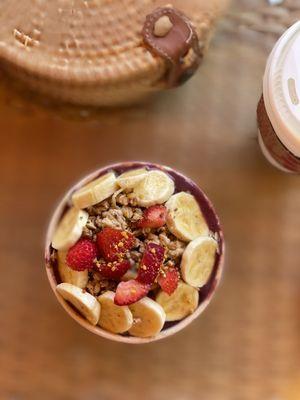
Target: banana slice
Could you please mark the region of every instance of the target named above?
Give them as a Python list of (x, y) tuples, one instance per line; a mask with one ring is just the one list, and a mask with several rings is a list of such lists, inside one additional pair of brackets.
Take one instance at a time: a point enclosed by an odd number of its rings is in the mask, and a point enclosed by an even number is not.
[(133, 336), (140, 337), (150, 337), (154, 336), (160, 332), (164, 325), (166, 317), (165, 313), (162, 307), (157, 303), (153, 300), (147, 297), (145, 297), (137, 302), (129, 306), (130, 309), (133, 315), (134, 323), (133, 321), (133, 326), (129, 329), (129, 333)]
[(215, 262), (216, 255), (218, 248), (218, 244), (214, 238), (208, 237), (199, 237), (188, 244), (183, 254), (181, 262), (181, 270), (182, 276), (185, 282), (194, 287), (203, 287), (208, 281), (213, 269)]
[(133, 317), (131, 312), (128, 306), (118, 306), (114, 304), (114, 299), (115, 293), (109, 290), (97, 298), (101, 306), (101, 311), (100, 318), (97, 324), (104, 329), (113, 333), (123, 333), (129, 330), (133, 323)]
[(136, 279), (138, 274), (137, 271), (131, 270), (132, 269), (128, 270), (121, 278), (121, 281), (127, 281), (131, 280)]
[(133, 189), (139, 182), (145, 178), (148, 173), (148, 171), (144, 168), (139, 168), (141, 169), (137, 169), (131, 170), (122, 174), (117, 178), (117, 182), (119, 186), (123, 189)]
[(175, 188), (173, 180), (165, 173), (161, 171), (157, 170), (149, 171), (145, 178), (136, 186), (133, 191), (133, 195), (136, 199), (138, 204), (143, 207), (148, 207), (157, 204), (162, 204), (166, 202), (174, 192)]
[(180, 320), (193, 313), (197, 309), (199, 300), (199, 295), (198, 291), (194, 288), (181, 281), (180, 281), (177, 288), (173, 294), (169, 296), (168, 294), (162, 291), (159, 292), (155, 300), (161, 305), (164, 310), (166, 314), (166, 321), (176, 321)]
[(73, 204), (78, 208), (83, 209), (96, 204), (104, 200), (112, 195), (118, 188), (115, 172), (110, 172), (91, 182), (73, 194), (72, 197)]
[(58, 251), (57, 255), (58, 265), (58, 270), (61, 280), (65, 283), (69, 283), (76, 286), (80, 288), (85, 288), (88, 282), (88, 272), (87, 270), (83, 271), (76, 271), (72, 269), (67, 265), (65, 260), (67, 252), (65, 251)]
[(99, 320), (101, 307), (100, 304), (95, 297), (79, 288), (71, 284), (67, 283), (60, 283), (56, 288), (58, 292), (64, 299), (72, 304), (91, 324), (96, 325)]
[(171, 197), (166, 204), (168, 210), (167, 225), (170, 231), (178, 238), (184, 241), (190, 241), (200, 236), (208, 236), (209, 232), (209, 229), (199, 206), (193, 195), (185, 192), (179, 192)]
[(75, 244), (80, 238), (82, 234), (83, 228), (86, 224), (90, 215), (85, 211), (77, 209), (73, 207), (67, 211), (60, 222), (54, 234), (52, 241), (52, 247), (57, 250), (67, 250)]
[[(121, 281), (127, 281), (136, 279), (138, 274), (137, 271), (128, 270), (121, 278)], [(154, 282), (151, 287), (151, 290), (154, 290), (158, 288), (159, 286), (157, 282)]]

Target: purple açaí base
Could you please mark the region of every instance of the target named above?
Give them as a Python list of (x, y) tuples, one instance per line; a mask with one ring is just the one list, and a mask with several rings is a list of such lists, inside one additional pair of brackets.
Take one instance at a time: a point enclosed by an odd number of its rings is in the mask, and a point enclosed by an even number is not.
[(218, 217), (210, 201), (200, 188), (191, 180), (180, 173), (168, 167), (151, 163), (143, 162), (122, 162), (102, 168), (89, 175), (72, 187), (57, 207), (49, 225), (46, 241), (45, 257), (47, 274), (52, 288), (60, 302), (69, 314), (74, 317), (70, 311), (70, 307), (58, 297), (55, 288), (60, 281), (56, 266), (51, 260), (51, 254), (52, 250), (51, 243), (53, 233), (58, 223), (71, 205), (71, 198), (73, 193), (89, 182), (103, 175), (109, 171), (114, 170), (118, 175), (131, 169), (145, 167), (149, 169), (158, 169), (164, 171), (174, 179), (176, 192), (184, 191), (192, 194), (196, 199), (206, 220), (210, 231), (214, 234), (218, 241), (219, 247), (219, 251), (216, 257), (215, 264), (210, 278), (208, 282), (199, 292), (199, 305), (197, 310), (191, 315), (180, 321), (166, 323), (161, 333), (154, 338), (142, 339), (111, 334), (102, 330), (100, 327), (89, 327), (89, 323), (78, 315), (77, 321), (82, 325), (93, 332), (110, 339), (131, 343), (149, 342), (155, 340), (171, 335), (180, 330), (190, 323), (194, 319), (207, 307), (221, 279), (224, 261), (224, 252), (225, 248), (223, 234)]

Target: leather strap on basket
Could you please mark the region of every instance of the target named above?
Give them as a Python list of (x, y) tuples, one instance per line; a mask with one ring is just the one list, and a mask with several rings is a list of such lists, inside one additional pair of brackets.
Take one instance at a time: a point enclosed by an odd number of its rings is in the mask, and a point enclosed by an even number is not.
[[(165, 7), (156, 9), (146, 17), (146, 21), (144, 25), (143, 32), (144, 43), (152, 53), (161, 57), (166, 60), (169, 66), (166, 79), (168, 87), (174, 87), (183, 83), (191, 77), (198, 68), (203, 57), (199, 46), (199, 42), (197, 33), (191, 22), (183, 13), (176, 9), (171, 7)], [(161, 22), (163, 17), (169, 24), (165, 33), (160, 34), (156, 34), (157, 23)], [(190, 56), (191, 62), (185, 60)], [(192, 56), (188, 53), (193, 52)]]

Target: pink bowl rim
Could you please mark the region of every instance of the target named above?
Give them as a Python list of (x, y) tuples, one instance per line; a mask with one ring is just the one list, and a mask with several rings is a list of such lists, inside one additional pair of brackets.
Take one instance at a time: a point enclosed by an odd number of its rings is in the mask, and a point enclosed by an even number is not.
[[(47, 277), (51, 287), (57, 299), (66, 312), (78, 323), (87, 330), (101, 337), (117, 342), (132, 344), (144, 344), (158, 341), (171, 336), (179, 332), (192, 323), (197, 318), (201, 315), (210, 303), (221, 281), (224, 269), (225, 249), (225, 245), (223, 233), (218, 216), (212, 204), (203, 191), (190, 179), (176, 170), (172, 168), (163, 165), (147, 162), (137, 161), (135, 162), (121, 162), (112, 164), (107, 166), (101, 167), (87, 175), (71, 187), (65, 194), (57, 206), (51, 218), (46, 232), (45, 249), (45, 265)], [(190, 185), (196, 186), (213, 212), (219, 227), (219, 237), (221, 245), (221, 253), (215, 277), (215, 284), (203, 302), (201, 302), (195, 312), (184, 319), (176, 323), (172, 326), (163, 330), (157, 336), (146, 338), (142, 338), (130, 336), (124, 336), (106, 331), (98, 326), (94, 326), (74, 310), (72, 306), (67, 303), (58, 293), (56, 289), (57, 283), (53, 268), (49, 266), (50, 248), (54, 231), (58, 223), (65, 208), (70, 205), (70, 201), (72, 193), (107, 171), (117, 169), (121, 167), (130, 168), (131, 165), (132, 168), (147, 167), (162, 169), (167, 172), (174, 173), (182, 178)]]

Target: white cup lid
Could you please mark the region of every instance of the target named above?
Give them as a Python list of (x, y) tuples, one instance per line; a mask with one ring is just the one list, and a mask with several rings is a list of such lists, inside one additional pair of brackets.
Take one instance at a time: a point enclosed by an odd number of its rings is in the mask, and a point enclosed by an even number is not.
[(265, 105), (269, 118), (278, 137), (281, 141), (296, 157), (300, 157), (300, 20), (286, 31), (282, 37), (278, 41), (269, 57), (264, 77), (263, 88), (263, 92)]

